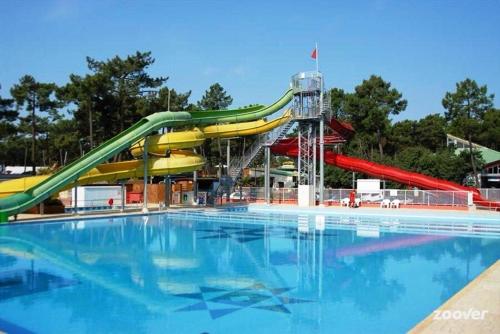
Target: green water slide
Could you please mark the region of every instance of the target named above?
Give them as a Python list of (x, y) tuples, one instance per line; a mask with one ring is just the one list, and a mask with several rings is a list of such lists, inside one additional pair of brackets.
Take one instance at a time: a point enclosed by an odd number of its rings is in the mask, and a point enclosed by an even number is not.
[(61, 169), (45, 180), (24, 192), (0, 199), (0, 223), (8, 222), (8, 217), (22, 212), (36, 205), (75, 181), (82, 175), (97, 165), (104, 162), (129, 147), (142, 138), (163, 127), (173, 127), (189, 125), (195, 126), (222, 123), (229, 123), (253, 121), (267, 116), (281, 109), (289, 103), (293, 96), (291, 88), (276, 102), (268, 106), (255, 106), (247, 108), (230, 110), (184, 112), (158, 112), (142, 119), (131, 127), (92, 150), (79, 159)]

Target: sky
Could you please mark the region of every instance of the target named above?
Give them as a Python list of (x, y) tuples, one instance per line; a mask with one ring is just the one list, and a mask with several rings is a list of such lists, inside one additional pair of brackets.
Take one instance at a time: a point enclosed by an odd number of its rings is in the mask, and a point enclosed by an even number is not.
[(500, 1), (487, 0), (475, 1), (387, 1), (383, 0), (361, 1), (316, 1), (176, 0), (151, 1), (75, 0), (20, 1), (0, 0), (0, 94), (3, 98), (23, 74), (30, 74), (40, 81), (64, 84), (71, 73), (83, 75), (87, 73), (86, 56), (104, 61), (117, 55), (124, 57), (137, 51), (151, 51), (156, 61), (149, 71), (153, 76), (169, 76), (167, 85), (181, 92), (192, 90), (191, 102), (197, 101), (211, 84), (219, 82), (234, 99), (233, 106), (273, 102), (288, 88), (291, 76), (298, 72), (316, 69), (310, 55), (317, 41), (319, 48), (319, 69), (324, 74), (326, 88), (338, 87), (349, 91), (373, 74), (379, 75), (399, 90), (408, 101), (408, 108), (395, 119), (417, 119), (431, 113), (444, 112), (440, 102), (446, 92), (454, 90), (455, 83), (469, 77), (488, 87), (490, 93), (497, 93), (496, 106), (500, 98)]

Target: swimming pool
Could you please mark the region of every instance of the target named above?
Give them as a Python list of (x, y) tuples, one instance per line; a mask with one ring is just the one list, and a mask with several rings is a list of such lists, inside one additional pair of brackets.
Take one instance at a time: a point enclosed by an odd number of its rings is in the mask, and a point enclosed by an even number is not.
[(295, 333), (370, 332), (401, 333), (411, 328), (500, 257), (500, 231), (496, 223), (476, 221), (449, 222), (389, 217), (363, 217), (260, 213), (248, 212), (240, 208), (239, 211), (178, 211), (168, 214), (6, 226), (0, 227), (0, 331), (23, 333), (53, 333), (57, 332), (90, 333)]

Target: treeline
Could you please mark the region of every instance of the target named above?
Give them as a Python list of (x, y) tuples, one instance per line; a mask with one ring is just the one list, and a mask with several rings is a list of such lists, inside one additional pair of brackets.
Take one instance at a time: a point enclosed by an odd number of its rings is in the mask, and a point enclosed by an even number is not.
[[(147, 71), (156, 62), (149, 52), (137, 52), (124, 58), (118, 56), (104, 61), (87, 57), (88, 74), (83, 75), (71, 74), (64, 85), (38, 81), (30, 75), (23, 76), (10, 90), (10, 96), (0, 95), (0, 164), (8, 165), (49, 166), (56, 168), (75, 159), (87, 151), (124, 130), (144, 116), (160, 111), (187, 111), (196, 109), (213, 110), (224, 109), (232, 104), (232, 99), (220, 84), (216, 83), (207, 90), (201, 100), (195, 103), (190, 102), (191, 92), (179, 92), (167, 86), (168, 77), (153, 77)], [(407, 103), (402, 94), (388, 82), (377, 76), (372, 76), (349, 92), (336, 88), (330, 89), (331, 104), (334, 117), (351, 123), (356, 131), (354, 136), (342, 149), (343, 153), (462, 183), (468, 173), (480, 170), (482, 161), (476, 152), (471, 151), (456, 155), (453, 148), (446, 145), (446, 132), (494, 149), (500, 149), (500, 111), (493, 107), (494, 96), (488, 93), (486, 86), (479, 85), (473, 80), (467, 79), (456, 84), (456, 90), (445, 94), (441, 103), (447, 112), (443, 114), (431, 114), (419, 120), (408, 120), (393, 122), (391, 118), (405, 111)], [(326, 184), (333, 187), (350, 187), (352, 180), (351, 173), (327, 166), (325, 178)], [(225, 153), (219, 141), (207, 141), (200, 149), (212, 166), (221, 163)], [(242, 151), (242, 146), (251, 143), (252, 137), (243, 141), (231, 141), (232, 155)]]
[[(478, 85), (474, 80), (468, 79), (458, 83), (454, 91), (446, 93), (442, 100), (445, 114), (430, 114), (419, 120), (407, 120), (392, 122), (390, 118), (405, 111), (407, 103), (402, 94), (379, 76), (372, 76), (356, 87), (352, 93), (335, 88), (330, 91), (332, 111), (335, 117), (351, 123), (357, 132), (349, 143), (343, 146), (342, 152), (346, 154), (461, 183), (465, 181), (472, 185), (477, 183), (474, 177), (467, 178), (467, 174), (476, 175), (484, 163), (477, 151), (469, 150), (457, 155), (454, 148), (446, 146), (446, 133), (451, 134), (493, 149), (500, 149), (500, 110), (494, 108), (494, 94), (488, 94), (487, 87)], [(333, 187), (352, 187), (352, 174), (336, 168), (328, 167), (325, 177), (326, 183)], [(392, 183), (391, 187), (398, 186)]]
[(10, 90), (10, 97), (3, 98), (0, 94), (0, 164), (37, 166), (60, 165), (70, 161), (129, 127), (143, 117), (156, 112), (169, 110), (180, 111), (199, 109), (214, 110), (227, 108), (232, 102), (232, 98), (228, 95), (220, 84), (216, 83), (207, 90), (201, 100), (195, 104), (188, 102), (192, 92), (178, 92), (166, 85), (168, 77), (153, 77), (146, 71), (155, 61), (150, 52), (138, 52), (125, 58), (117, 57), (103, 61), (87, 57), (88, 74), (84, 75), (71, 74), (66, 84), (61, 86), (51, 83), (38, 82), (32, 75), (24, 75)]

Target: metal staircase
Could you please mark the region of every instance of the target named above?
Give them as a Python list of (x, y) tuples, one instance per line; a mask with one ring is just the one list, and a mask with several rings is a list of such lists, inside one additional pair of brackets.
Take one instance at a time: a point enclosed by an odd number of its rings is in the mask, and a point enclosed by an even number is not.
[(292, 116), (289, 121), (283, 124), (272, 131), (264, 134), (259, 135), (254, 143), (243, 152), (242, 156), (234, 157), (231, 161), (229, 172), (229, 176), (231, 177), (233, 184), (234, 184), (241, 174), (242, 170), (250, 165), (263, 151), (264, 146), (268, 145), (271, 146), (279, 140), (285, 137), (287, 133), (293, 125), (294, 121)]
[(330, 120), (333, 116), (333, 112), (331, 108), (331, 98), (329, 92), (325, 92), (323, 95), (322, 106), (321, 112), (324, 116), (325, 121), (329, 122)]

